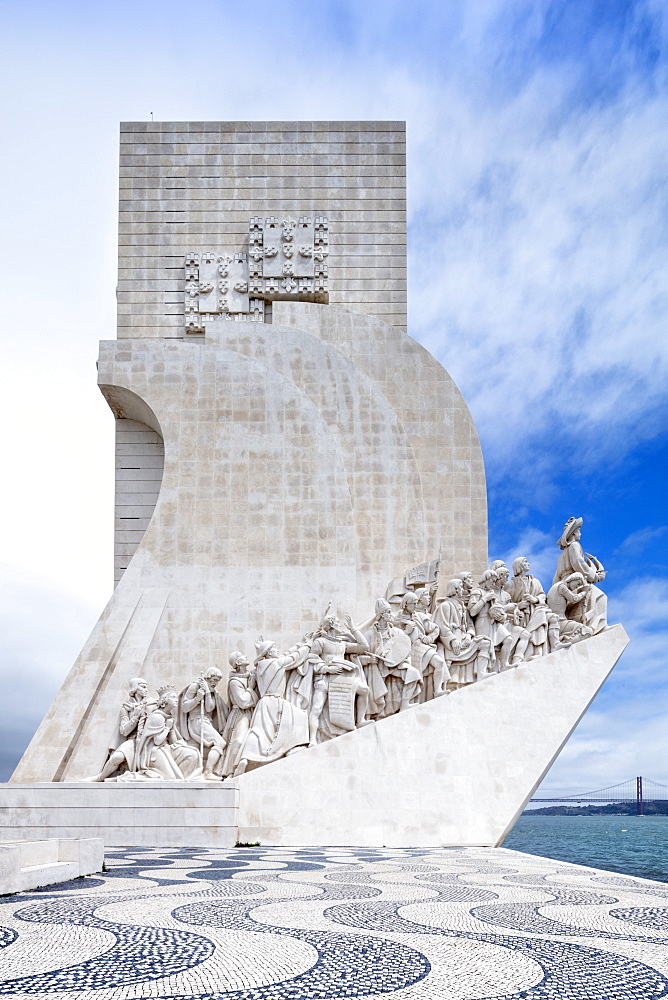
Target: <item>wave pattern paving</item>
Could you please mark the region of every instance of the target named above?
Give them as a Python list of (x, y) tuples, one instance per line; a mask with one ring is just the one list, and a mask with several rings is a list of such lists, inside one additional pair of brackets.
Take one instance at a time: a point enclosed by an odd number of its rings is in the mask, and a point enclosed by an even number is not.
[(172, 1000), (335, 1000), (341, 998), (396, 996), (397, 1000), (588, 1000), (592, 995), (607, 1000), (644, 1000), (668, 996), (668, 914), (665, 884), (630, 878), (612, 879), (603, 872), (500, 849), (292, 849), (259, 847), (229, 850), (183, 849), (110, 849), (107, 873), (0, 900), (0, 997), (109, 1000), (160, 996)]

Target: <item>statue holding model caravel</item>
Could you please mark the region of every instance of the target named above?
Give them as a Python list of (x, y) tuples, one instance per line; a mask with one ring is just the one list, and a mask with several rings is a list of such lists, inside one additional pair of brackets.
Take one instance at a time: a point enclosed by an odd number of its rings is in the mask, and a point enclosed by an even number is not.
[(514, 560), (511, 571), (497, 559), (476, 583), (466, 570), (447, 582), (445, 599), (437, 601), (438, 561), (408, 572), (402, 580), (391, 582), (384, 599), (377, 599), (372, 618), (356, 626), (347, 614), (342, 622), (329, 606), (317, 627), (284, 653), (271, 640), (258, 638), (253, 663), (241, 650), (230, 653), (226, 698), (218, 690), (224, 674), (214, 665), (178, 693), (172, 686), (160, 687), (153, 698), (143, 677), (130, 680), (128, 699), (122, 706), (113, 748), (95, 781), (177, 780), (222, 780), (349, 732), (590, 637), (607, 627), (605, 594), (596, 586), (606, 575), (600, 561), (583, 551), (580, 541), (581, 518), (570, 517), (557, 544), (561, 550), (553, 582), (546, 593), (523, 556)]

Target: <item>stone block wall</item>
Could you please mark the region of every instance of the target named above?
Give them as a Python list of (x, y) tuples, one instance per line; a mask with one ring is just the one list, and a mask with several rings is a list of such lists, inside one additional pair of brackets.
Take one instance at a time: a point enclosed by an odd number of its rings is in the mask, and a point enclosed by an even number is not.
[(249, 218), (306, 214), (324, 215), (329, 219), (330, 237), (329, 272), (330, 304), (375, 316), (405, 330), (406, 320), (405, 122), (133, 122), (121, 124), (118, 310), (118, 337), (183, 337), (184, 254), (209, 249), (232, 253), (247, 250)]

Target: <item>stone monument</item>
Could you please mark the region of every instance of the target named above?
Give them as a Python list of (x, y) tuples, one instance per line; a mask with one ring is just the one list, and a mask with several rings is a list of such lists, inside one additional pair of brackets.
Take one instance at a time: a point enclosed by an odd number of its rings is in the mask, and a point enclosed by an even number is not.
[[(290, 844), (498, 844), (504, 837), (624, 648), (624, 630), (607, 626), (602, 564), (580, 548), (581, 517), (566, 521), (553, 586), (546, 591), (521, 557), (509, 568), (487, 560), (485, 479), (479, 440), (466, 404), (442, 365), (406, 333), (405, 135), (403, 122), (129, 123), (121, 128), (121, 194), (117, 339), (101, 343), (97, 382), (116, 419), (115, 592), (0, 799), (10, 828), (100, 830), (107, 843), (223, 844), (237, 839)], [(35, 812), (47, 800), (56, 810), (47, 822)]]

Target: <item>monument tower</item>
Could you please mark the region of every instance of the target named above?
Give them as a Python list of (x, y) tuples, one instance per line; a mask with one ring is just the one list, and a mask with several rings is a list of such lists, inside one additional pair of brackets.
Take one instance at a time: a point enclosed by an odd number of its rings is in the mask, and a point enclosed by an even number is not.
[[(501, 562), (487, 570), (487, 512), (483, 461), (474, 422), (457, 387), (443, 367), (407, 333), (404, 122), (140, 122), (121, 125), (117, 338), (100, 343), (98, 385), (116, 420), (114, 593), (11, 779), (69, 810), (67, 820), (50, 819), (48, 829), (96, 827), (110, 843), (233, 843), (236, 837), (271, 843), (500, 843), (624, 647), (623, 631), (605, 630), (605, 596), (597, 590), (597, 621), (581, 613), (604, 569), (581, 554), (580, 519), (571, 518), (559, 543), (581, 578), (550, 598), (522, 564), (512, 582)], [(189, 815), (164, 824), (171, 775), (196, 782), (177, 792)], [(18, 804), (5, 825), (43, 836), (46, 826)], [(546, 720), (536, 708), (559, 693), (559, 711)], [(114, 825), (103, 817), (102, 786), (116, 805)], [(136, 822), (135, 811), (149, 802), (163, 818)], [(71, 811), (84, 795), (86, 813)]]

